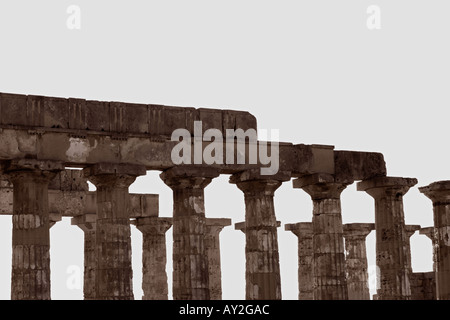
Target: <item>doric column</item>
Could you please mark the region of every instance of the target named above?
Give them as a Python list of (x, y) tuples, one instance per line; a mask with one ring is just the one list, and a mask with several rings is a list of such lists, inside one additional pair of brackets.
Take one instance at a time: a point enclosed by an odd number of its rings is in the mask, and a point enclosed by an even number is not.
[(218, 171), (211, 167), (183, 166), (178, 166), (165, 171), (160, 175), (162, 179), (173, 191), (173, 201), (174, 205), (173, 218), (173, 300), (210, 300), (208, 265), (208, 260), (204, 244), (205, 228), (204, 189), (215, 177), (219, 175)]
[(136, 227), (143, 233), (142, 270), (143, 274), (142, 287), (144, 295), (143, 294), (142, 300), (168, 300), (168, 286), (166, 268), (166, 264), (167, 260), (166, 255), (166, 232), (172, 225), (172, 218), (158, 217), (153, 217), (137, 218), (135, 222)]
[(12, 220), (13, 224), (12, 237), (12, 265), (11, 300), (50, 300), (50, 260), (49, 251), (50, 247), (49, 228), (48, 195), (48, 184), (55, 176), (57, 172), (63, 170), (64, 166), (58, 162), (25, 159), (8, 161), (3, 163), (3, 171), (13, 185), (13, 213)]
[(376, 240), (376, 262), (379, 269), (380, 282), (380, 287), (377, 291), (377, 300), (409, 300), (411, 296), (408, 261), (408, 239), (406, 234), (404, 217), (403, 202), (403, 196), (409, 189), (417, 183), (417, 179), (411, 178), (389, 177), (376, 177), (371, 179), (362, 181), (357, 184), (357, 191), (365, 191), (375, 199), (375, 218)]
[(433, 270), (435, 273), (436, 269), (437, 249), (437, 243), (435, 233), (435, 228), (433, 227), (424, 227), (426, 228), (421, 228), (418, 233), (426, 236), (432, 241), (432, 245), (433, 255), (432, 253), (433, 259)]
[(71, 220), (71, 225), (77, 225), (84, 233), (84, 281), (83, 292), (85, 300), (92, 300), (96, 299), (95, 281), (96, 265), (96, 232), (96, 221), (97, 217), (96, 214), (84, 214), (84, 215), (73, 217)]
[(275, 175), (260, 175), (259, 169), (253, 170), (254, 169), (230, 176), (230, 183), (236, 184), (239, 189), (244, 192), (245, 203), (246, 269), (246, 300), (276, 300), (281, 299), (281, 286), (276, 219), (273, 198), (276, 190), (283, 183), (281, 182), (290, 180), (290, 173), (286, 172), (279, 172)]
[(298, 239), (298, 283), (299, 291), (298, 300), (313, 300), (313, 244), (312, 237), (313, 235), (312, 222), (299, 222), (301, 223), (289, 224), (285, 224), (285, 230), (290, 231), (296, 235)]
[(411, 250), (410, 239), (418, 229), (419, 231), (421, 227), (420, 225), (405, 225), (406, 242), (407, 260), (407, 264), (410, 274), (413, 272), (412, 269)]
[(349, 300), (370, 300), (370, 295), (368, 279), (368, 267), (366, 247), (366, 238), (371, 231), (375, 229), (375, 224), (371, 223), (353, 223), (344, 225), (344, 233), (346, 257), (347, 278), (348, 296)]
[(437, 181), (425, 187), (419, 188), (420, 192), (421, 192), (431, 199), (433, 203), (435, 238), (435, 248), (436, 260), (435, 264), (436, 272), (436, 284), (437, 300), (450, 300), (450, 181)]
[(128, 189), (138, 176), (147, 174), (144, 166), (121, 164), (100, 163), (83, 169), (85, 176), (97, 187), (97, 207), (96, 234), (96, 255), (95, 284), (97, 300), (129, 300), (134, 299), (132, 285), (131, 238), (129, 215), (129, 196)]
[(231, 225), (231, 219), (219, 218), (206, 218), (205, 233), (205, 247), (208, 260), (209, 281), (210, 295), (211, 300), (222, 300), (222, 285), (221, 270), (220, 247), (220, 238), (219, 236), (222, 229), (226, 226)]
[(313, 215), (312, 219), (313, 231), (313, 267), (314, 271), (313, 294), (314, 300), (348, 300), (348, 292), (346, 280), (346, 267), (345, 263), (343, 229), (341, 211), (340, 194), (350, 182), (345, 183), (341, 182), (335, 182), (334, 176), (327, 174), (312, 174), (314, 175), (305, 176), (293, 181), (294, 188), (301, 188), (309, 194), (313, 201)]

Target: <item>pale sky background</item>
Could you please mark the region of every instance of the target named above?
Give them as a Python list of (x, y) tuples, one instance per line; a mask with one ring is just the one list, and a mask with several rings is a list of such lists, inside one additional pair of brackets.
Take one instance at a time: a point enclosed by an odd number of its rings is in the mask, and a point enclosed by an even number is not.
[[(425, 227), (433, 224), (431, 201), (416, 189), (435, 181), (449, 179), (450, 147), (448, 141), (450, 66), (448, 0), (381, 0), (203, 1), (8, 1), (0, 0), (0, 92), (82, 98), (98, 100), (246, 110), (257, 116), (259, 129), (280, 129), (280, 140), (295, 143), (335, 145), (335, 149), (383, 152), (389, 176), (416, 177), (420, 182), (404, 196), (405, 217), (407, 224), (419, 224)], [(276, 215), (283, 225), (278, 232), (283, 299), (297, 299), (297, 239), (292, 233), (284, 231), (284, 224), (311, 220), (312, 207), (309, 195), (286, 182), (277, 190), (275, 198)], [(52, 299), (82, 299), (82, 287), (72, 288), (66, 284), (75, 269), (83, 270), (83, 233), (66, 218), (51, 229)], [(223, 299), (245, 299), (245, 277), (244, 234), (229, 226), (221, 232)], [(244, 195), (223, 175), (205, 189), (206, 217), (232, 218), (233, 224), (244, 220)], [(354, 184), (343, 191), (342, 198), (343, 223), (374, 222), (373, 198), (363, 192), (357, 192)], [(11, 247), (11, 216), (1, 216), (0, 224), (0, 299), (10, 299)], [(160, 216), (172, 216), (172, 191), (158, 178), (159, 172), (150, 172), (131, 186), (130, 193), (160, 193)], [(413, 270), (417, 272), (432, 271), (431, 240), (417, 233), (411, 239)], [(133, 225), (132, 232), (135, 299), (141, 299), (141, 257), (142, 235)], [(69, 30), (66, 25), (68, 5), (78, 5), (81, 10), (81, 30)], [(369, 30), (366, 25), (368, 5), (378, 5), (381, 10), (381, 30)], [(372, 231), (367, 240), (368, 258), (371, 271), (375, 263), (375, 235)], [(169, 229), (167, 255), (170, 263), (172, 233)], [(167, 267), (171, 295), (171, 263)], [(371, 272), (372, 294), (375, 282)]]

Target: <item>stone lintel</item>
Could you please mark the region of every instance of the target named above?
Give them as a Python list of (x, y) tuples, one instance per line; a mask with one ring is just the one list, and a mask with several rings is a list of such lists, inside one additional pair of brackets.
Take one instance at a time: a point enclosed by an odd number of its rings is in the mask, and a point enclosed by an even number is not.
[(346, 181), (365, 180), (379, 176), (386, 176), (386, 166), (383, 154), (375, 152), (366, 152), (344, 151), (334, 151), (335, 171), (335, 176), (336, 182)]
[(235, 184), (240, 182), (255, 181), (261, 181), (272, 180), (284, 182), (285, 181), (289, 181), (291, 178), (291, 172), (287, 171), (279, 171), (273, 175), (261, 175), (259, 167), (254, 169), (250, 169), (236, 174), (231, 175), (229, 181), (230, 183)]
[(357, 191), (365, 191), (370, 189), (379, 188), (397, 188), (405, 187), (409, 188), (417, 184), (417, 178), (389, 177), (377, 177), (366, 180), (357, 183)]
[[(48, 188), (49, 190), (68, 191), (88, 191), (89, 187), (88, 186), (87, 180), (83, 175), (82, 170), (65, 169), (59, 172), (57, 172), (55, 177), (50, 182)], [(0, 188), (8, 188), (12, 189), (13, 185), (10, 182), (5, 175), (0, 174)]]
[[(49, 213), (62, 215), (64, 217), (72, 217), (83, 216), (91, 214), (96, 215), (97, 206), (96, 199), (96, 192), (94, 191), (85, 192), (79, 191), (69, 191), (49, 190)], [(130, 203), (129, 209), (131, 218), (158, 216), (159, 206), (159, 194), (137, 194), (129, 193)], [(12, 188), (2, 188), (0, 191), (0, 215), (11, 215), (13, 208), (13, 192)]]

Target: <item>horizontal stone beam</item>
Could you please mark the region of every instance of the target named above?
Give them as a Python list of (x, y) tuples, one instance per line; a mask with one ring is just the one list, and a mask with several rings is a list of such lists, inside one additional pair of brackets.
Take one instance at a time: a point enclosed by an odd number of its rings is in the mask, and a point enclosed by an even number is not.
[(241, 111), (201, 108), (164, 106), (164, 105), (126, 103), (121, 102), (94, 101), (82, 99), (51, 97), (27, 95), (0, 93), (0, 125), (65, 129), (121, 133), (135, 133), (153, 136), (170, 136), (175, 129), (182, 128), (193, 132), (194, 121), (202, 121), (204, 131), (210, 128), (216, 128), (225, 133), (225, 129), (235, 129), (240, 128), (244, 130), (257, 127), (256, 118), (248, 112)]
[[(96, 209), (97, 205), (96, 200), (96, 192), (94, 191), (87, 192), (83, 191), (71, 191), (49, 190), (48, 194), (49, 198), (49, 213), (55, 216), (72, 217), (88, 214), (96, 214)], [(130, 217), (135, 218), (155, 216), (158, 216), (159, 208), (159, 196), (156, 194), (130, 194)], [(0, 215), (11, 215), (13, 211), (13, 188), (0, 188)]]
[[(71, 169), (67, 169), (57, 173), (54, 179), (50, 181), (49, 186), (48, 185), (49, 190), (72, 191), (88, 191), (89, 187), (87, 181), (87, 179), (83, 176), (83, 172), (80, 170)], [(12, 188), (13, 186), (11, 182), (4, 175), (0, 174), (0, 188)]]
[[(101, 162), (143, 165), (149, 170), (165, 170), (176, 165), (172, 160), (172, 150), (180, 141), (170, 141), (174, 129), (187, 129), (190, 137), (194, 134), (194, 121), (202, 121), (202, 132), (212, 128), (220, 130), (223, 137), (227, 137), (226, 129), (256, 129), (256, 118), (247, 112), (215, 109), (200, 109), (114, 102), (93, 101), (0, 93), (0, 160), (30, 158), (60, 161), (67, 167), (84, 167)], [(377, 153), (346, 151), (335, 151), (333, 146), (296, 144), (279, 142), (279, 170), (291, 172), (294, 177), (316, 173), (335, 174), (337, 179), (360, 180), (387, 174), (382, 154)], [(268, 164), (260, 156), (259, 150), (266, 146), (270, 150), (273, 142), (256, 141), (251, 142), (242, 137), (233, 142), (220, 144), (215, 141), (191, 141), (191, 163), (194, 163), (194, 149), (202, 155), (205, 148), (212, 149), (210, 145), (215, 143), (223, 152), (222, 163), (209, 164), (202, 156), (202, 165), (210, 165), (223, 174), (232, 174), (257, 167), (270, 166), (273, 161)], [(235, 161), (227, 165), (226, 156), (227, 147), (233, 150)], [(237, 163), (237, 155), (242, 155), (241, 146), (245, 151), (244, 163)], [(256, 147), (256, 162), (250, 162), (249, 153)]]
[(335, 174), (335, 178), (336, 182), (341, 182), (359, 180), (364, 180), (378, 176), (386, 176), (386, 167), (383, 155), (384, 154), (372, 152), (337, 151), (334, 152)]
[[(126, 135), (119, 137), (103, 132), (83, 131), (79, 130), (70, 132), (66, 130), (46, 128), (39, 131), (22, 129), (0, 128), (0, 160), (18, 159), (29, 157), (63, 162), (66, 167), (83, 167), (102, 162), (144, 165), (149, 170), (165, 170), (175, 165), (171, 158), (172, 150), (179, 142), (161, 139), (157, 139), (148, 136)], [(294, 177), (307, 174), (318, 173), (325, 173), (334, 174), (336, 170), (334, 151), (331, 147), (312, 145), (297, 145), (279, 142), (279, 171), (290, 171)], [(219, 163), (208, 164), (203, 160), (203, 165), (208, 165), (219, 170), (223, 174), (231, 174), (262, 166), (271, 166), (261, 164), (258, 150), (257, 164), (251, 164), (249, 160), (249, 150), (253, 144), (236, 141), (233, 148), (235, 160), (233, 164)], [(377, 176), (385, 174), (385, 167), (383, 161), (375, 162), (370, 162), (361, 169), (355, 169), (348, 174), (355, 174), (355, 180), (371, 175)], [(243, 145), (245, 152), (245, 160), (243, 164), (237, 164), (236, 155), (239, 149), (238, 145)], [(192, 142), (191, 163), (193, 163), (194, 153), (194, 142)], [(211, 142), (202, 142), (203, 151)], [(226, 144), (222, 145), (225, 163)], [(359, 174), (360, 170), (367, 170), (366, 174)], [(381, 154), (374, 154), (380, 159), (384, 158)], [(261, 140), (257, 145), (257, 151), (261, 146)], [(359, 154), (356, 151), (350, 153)], [(348, 167), (352, 166), (351, 162)]]

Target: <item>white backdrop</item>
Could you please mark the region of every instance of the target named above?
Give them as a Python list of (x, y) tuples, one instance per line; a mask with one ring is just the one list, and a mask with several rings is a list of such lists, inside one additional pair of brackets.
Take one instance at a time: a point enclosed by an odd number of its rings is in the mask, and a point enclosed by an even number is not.
[[(404, 199), (406, 223), (427, 226), (433, 225), (431, 201), (417, 191), (417, 187), (439, 180), (450, 179), (448, 133), (450, 66), (448, 0), (387, 0), (197, 1), (65, 1), (10, 1), (0, 0), (0, 92), (82, 98), (99, 100), (247, 110), (257, 117), (259, 128), (280, 130), (280, 140), (297, 143), (334, 145), (337, 150), (375, 151), (384, 153), (389, 176), (417, 177), (420, 183), (408, 192)], [(65, 219), (51, 228), (52, 299), (83, 299), (81, 281), (83, 265), (83, 232)], [(312, 207), (309, 195), (285, 182), (276, 193), (275, 201), (277, 218), (283, 223), (279, 231), (279, 243), (283, 299), (297, 299), (297, 239), (292, 233), (284, 231), (284, 224), (311, 220)], [(244, 266), (244, 234), (228, 226), (221, 233), (223, 295), (224, 299), (243, 299), (245, 295)], [(243, 194), (222, 175), (205, 190), (207, 217), (231, 217), (234, 223), (244, 220)], [(342, 194), (343, 222), (374, 222), (373, 198), (350, 185)], [(0, 299), (10, 299), (11, 245), (11, 216), (2, 216), (0, 220)], [(159, 172), (148, 172), (147, 176), (138, 178), (129, 191), (143, 193), (160, 193), (160, 216), (172, 216), (172, 192), (158, 177)], [(432, 270), (431, 241), (417, 233), (412, 238), (412, 263), (415, 272)], [(135, 298), (141, 299), (141, 233), (132, 226), (134, 281)], [(369, 4), (380, 8), (380, 29), (370, 30), (367, 26)], [(76, 25), (66, 10), (71, 4), (80, 8), (80, 29), (67, 28)], [(370, 233), (367, 243), (369, 265), (375, 265), (374, 233)], [(171, 256), (171, 230), (167, 234), (169, 263)], [(171, 263), (167, 269), (171, 285)], [(375, 289), (372, 271), (371, 291)]]

